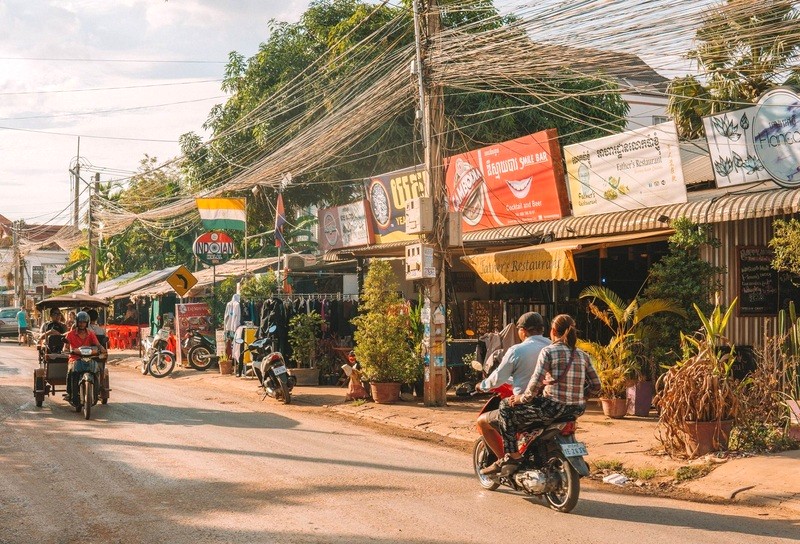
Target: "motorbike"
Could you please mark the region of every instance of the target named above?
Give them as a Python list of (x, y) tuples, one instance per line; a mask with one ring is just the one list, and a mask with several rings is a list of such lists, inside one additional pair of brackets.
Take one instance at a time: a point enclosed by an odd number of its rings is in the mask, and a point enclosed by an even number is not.
[[(252, 365), (253, 370), (264, 392), (262, 400), (269, 396), (287, 404), (291, 403), (291, 393), (296, 383), (296, 377), (288, 374), (284, 359), (281, 353), (274, 349), (274, 338), (268, 336), (257, 339), (244, 348), (244, 352), (248, 351), (252, 353), (253, 360)], [(234, 341), (238, 344), (244, 344), (244, 339), (238, 338)], [(274, 327), (269, 330), (270, 334), (274, 332)]]
[(176, 357), (175, 353), (167, 349), (169, 339), (171, 335), (171, 330), (167, 325), (159, 329), (155, 336), (148, 336), (143, 340), (144, 354), (142, 361), (141, 373), (145, 375), (149, 373), (156, 378), (161, 378), (167, 376), (173, 371), (176, 361)]
[[(543, 428), (539, 427), (524, 430), (517, 435), (519, 451), (523, 454), (517, 471), (507, 476), (499, 474), (485, 475), (480, 471), (494, 462), (497, 458), (482, 437), (475, 442), (473, 449), (473, 459), (474, 469), (482, 488), (492, 491), (503, 485), (530, 495), (543, 495), (551, 509), (566, 513), (571, 511), (577, 504), (580, 491), (580, 478), (589, 475), (589, 469), (583, 457), (588, 454), (585, 444), (578, 442), (575, 438), (575, 417), (570, 417), (563, 420), (558, 420)], [(512, 395), (511, 385), (504, 384), (493, 390), (494, 395), (486, 402), (480, 413), (484, 413), (498, 408), (502, 399)]]
[(189, 328), (186, 335), (184, 336), (183, 349), (187, 356), (189, 365), (196, 370), (203, 371), (207, 369), (218, 362), (219, 358), (216, 354), (216, 343), (215, 339), (207, 335), (202, 334), (199, 329), (193, 328)]
[(85, 419), (90, 419), (92, 406), (96, 405), (98, 401), (102, 399), (104, 404), (108, 397), (101, 394), (103, 386), (103, 376), (105, 365), (98, 357), (99, 351), (94, 347), (80, 347), (71, 352), (81, 357), (73, 363), (71, 395), (65, 395), (69, 403), (75, 408), (76, 412), (82, 411)]

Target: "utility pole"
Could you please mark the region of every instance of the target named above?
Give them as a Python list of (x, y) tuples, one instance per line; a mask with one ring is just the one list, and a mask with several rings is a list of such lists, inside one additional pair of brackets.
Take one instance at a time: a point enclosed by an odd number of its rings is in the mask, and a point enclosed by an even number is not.
[(20, 219), (12, 223), (12, 236), (14, 267), (14, 284), (15, 302), (16, 306), (24, 308), (25, 300), (25, 290), (24, 283), (25, 267), (19, 246), (20, 242), (20, 237), (23, 223)]
[(79, 229), (79, 206), (80, 184), (80, 137), (78, 137), (76, 163), (75, 168), (71, 171), (74, 176), (74, 190), (73, 213), (73, 224), (76, 229)]
[(427, 176), (426, 194), (432, 198), (433, 222), (433, 233), (426, 235), (426, 243), (434, 246), (434, 262), (436, 269), (436, 278), (423, 281), (424, 304), (422, 311), (422, 317), (425, 328), (424, 344), (428, 363), (425, 370), (424, 401), (427, 406), (446, 406), (446, 335), (445, 266), (445, 243), (447, 210), (445, 196), (443, 162), (441, 140), (444, 129), (442, 87), (431, 82), (430, 71), (431, 48), (435, 43), (441, 28), (441, 21), (435, 0), (413, 0), (417, 65), (420, 97), (422, 137), (425, 148), (425, 161)]
[(94, 184), (89, 186), (88, 215), (88, 238), (87, 245), (89, 252), (89, 268), (85, 284), (85, 289), (88, 294), (93, 295), (96, 293), (97, 281), (97, 244), (93, 238), (93, 202), (99, 190), (100, 174), (96, 172), (95, 177)]

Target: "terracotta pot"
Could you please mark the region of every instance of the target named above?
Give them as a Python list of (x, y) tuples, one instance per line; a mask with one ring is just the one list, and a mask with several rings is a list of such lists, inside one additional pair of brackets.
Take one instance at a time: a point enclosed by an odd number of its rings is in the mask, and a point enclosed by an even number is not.
[(642, 417), (648, 416), (651, 408), (654, 391), (653, 381), (639, 381), (627, 389), (627, 414)]
[(698, 422), (684, 422), (683, 432), (687, 455), (691, 458), (699, 457), (707, 454), (711, 452), (727, 449), (728, 441), (733, 424), (733, 420), (722, 420), (724, 421)]
[(400, 397), (401, 384), (398, 382), (382, 382), (378, 383), (370, 383), (371, 392), (374, 402), (381, 404), (392, 404), (397, 402)]
[(293, 368), (288, 370), (289, 374), (297, 378), (296, 386), (315, 386), (319, 385), (319, 368)]
[(219, 365), (219, 372), (224, 375), (228, 374), (228, 375), (233, 373), (233, 363), (231, 359), (226, 360), (220, 359), (218, 363)]
[(610, 418), (624, 418), (627, 412), (627, 399), (607, 399), (601, 398), (600, 401), (605, 415)]

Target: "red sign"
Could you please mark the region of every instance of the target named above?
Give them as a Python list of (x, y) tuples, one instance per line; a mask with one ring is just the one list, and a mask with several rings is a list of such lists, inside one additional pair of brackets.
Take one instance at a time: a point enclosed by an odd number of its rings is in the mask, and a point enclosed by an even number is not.
[[(176, 305), (176, 335), (182, 345), (182, 340), (186, 334), (188, 334), (190, 329), (197, 329), (201, 334), (213, 337), (214, 331), (211, 325), (211, 313), (207, 303), (188, 303), (182, 304), (180, 303)], [(182, 348), (178, 348), (178, 363), (182, 365), (182, 359), (189, 353), (182, 353)]]
[(208, 232), (199, 236), (195, 241), (193, 247), (193, 251), (200, 261), (209, 265), (218, 265), (229, 261), (235, 252), (234, 241), (229, 235), (221, 232)]
[(462, 211), (462, 232), (468, 232), (561, 218), (569, 214), (569, 207), (560, 149), (555, 128), (447, 158), (446, 184), (450, 211)]

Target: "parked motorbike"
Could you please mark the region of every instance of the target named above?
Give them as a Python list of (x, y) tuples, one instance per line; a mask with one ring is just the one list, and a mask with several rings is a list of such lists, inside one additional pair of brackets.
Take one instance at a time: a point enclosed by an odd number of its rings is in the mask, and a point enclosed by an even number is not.
[(159, 329), (155, 336), (148, 336), (143, 341), (143, 345), (145, 349), (141, 369), (142, 374), (150, 373), (153, 377), (160, 378), (169, 375), (175, 367), (176, 357), (175, 353), (167, 349), (169, 339), (171, 334), (171, 330), (167, 325)]
[(196, 370), (203, 371), (207, 369), (218, 362), (219, 358), (216, 354), (216, 340), (210, 336), (202, 334), (199, 329), (193, 328), (189, 328), (184, 338), (183, 347), (184, 353), (186, 353), (189, 365)]
[[(517, 471), (508, 476), (498, 474), (484, 475), (479, 472), (497, 459), (482, 437), (475, 442), (473, 450), (473, 458), (474, 470), (483, 489), (494, 490), (503, 485), (530, 495), (543, 495), (551, 508), (560, 512), (569, 512), (577, 505), (580, 489), (580, 478), (589, 475), (589, 469), (583, 457), (588, 454), (586, 447), (575, 439), (575, 417), (558, 420), (543, 428), (527, 429), (517, 435), (519, 450), (522, 454), (522, 460)], [(512, 395), (512, 388), (507, 383), (492, 391), (496, 393), (486, 403), (480, 413), (484, 413), (498, 408), (502, 399)]]
[[(253, 357), (252, 368), (264, 392), (262, 400), (269, 396), (287, 404), (291, 403), (291, 392), (296, 383), (296, 377), (289, 375), (282, 354), (274, 349), (274, 337), (268, 336), (256, 340), (245, 347), (242, 353), (250, 351)], [(236, 344), (244, 344), (244, 339), (236, 338)], [(274, 331), (274, 327), (269, 330), (270, 336)]]
[(96, 405), (98, 401), (102, 399), (103, 403), (107, 403), (107, 395), (101, 395), (103, 384), (103, 375), (105, 364), (98, 358), (99, 352), (96, 347), (81, 347), (71, 351), (75, 355), (81, 356), (73, 364), (71, 396), (65, 395), (69, 403), (75, 408), (76, 412), (82, 411), (85, 419), (90, 419), (92, 406)]

